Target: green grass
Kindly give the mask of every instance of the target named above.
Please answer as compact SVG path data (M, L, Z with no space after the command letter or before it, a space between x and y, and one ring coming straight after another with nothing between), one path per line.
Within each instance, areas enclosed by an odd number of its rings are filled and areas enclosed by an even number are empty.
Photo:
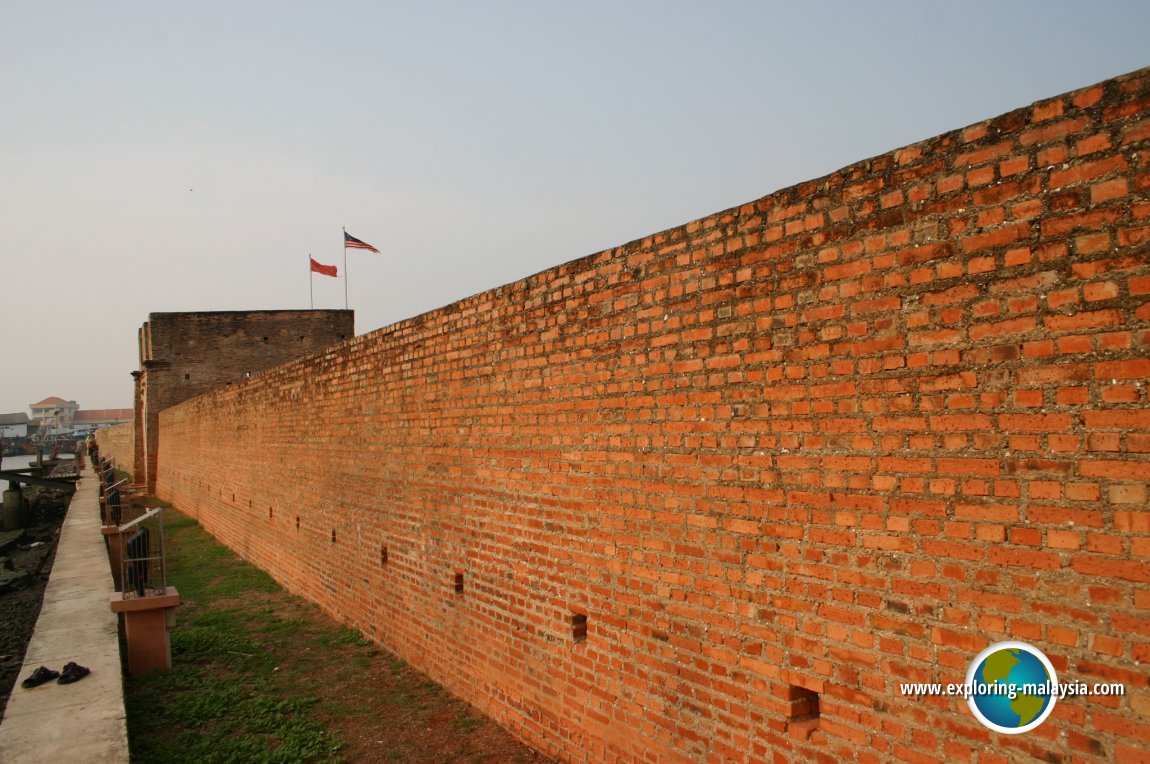
M462 732L468 732L478 727L483 723L483 719L468 714L464 714L455 721Z
M235 558L231 552L215 543L194 521L176 512L166 512L165 527L168 584L178 588L183 603L176 626L170 632L173 668L168 672L126 681L126 700L132 760L139 763L218 762L338 762L338 743L310 713L319 700L299 686L277 680L276 643L307 636L302 619L278 619L270 607L229 606L228 602L255 595L280 593L280 587L262 571ZM362 637L346 628L332 628L319 633L316 645L352 643Z
M360 633L323 615L318 607L284 591L269 575L235 557L189 518L174 510L164 513L168 585L177 587L182 603L170 634L173 669L147 678L126 680L125 691L132 762L142 763L342 762L342 757L438 764L445 762L535 761L535 757L509 738L493 735L491 721L395 656L379 648Z

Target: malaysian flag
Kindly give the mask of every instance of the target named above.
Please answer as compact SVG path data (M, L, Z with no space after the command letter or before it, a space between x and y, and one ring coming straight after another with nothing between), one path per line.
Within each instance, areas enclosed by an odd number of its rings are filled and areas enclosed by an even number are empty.
M344 231L345 249L350 248L365 249L377 253L381 252L377 248L351 235Z
M337 267L333 265L324 265L314 260L314 258L310 258L310 267L311 271L330 277L337 277L338 274Z

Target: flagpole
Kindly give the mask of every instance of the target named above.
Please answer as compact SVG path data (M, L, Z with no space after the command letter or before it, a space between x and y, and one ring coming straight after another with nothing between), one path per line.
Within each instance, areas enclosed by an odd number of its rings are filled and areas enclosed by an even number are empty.
M314 311L314 273L311 266L311 256L309 252L309 291L311 307Z
M346 229L344 226L343 231L344 238L343 241L343 258L344 268L345 290L345 310L348 310L348 270L346 252Z

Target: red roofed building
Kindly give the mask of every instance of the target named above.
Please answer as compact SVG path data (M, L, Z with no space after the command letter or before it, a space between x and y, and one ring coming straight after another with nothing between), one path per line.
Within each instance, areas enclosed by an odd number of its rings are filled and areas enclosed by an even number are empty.
M81 410L75 401L69 401L53 396L30 405L32 419L42 428L53 433L66 433L74 431L82 435L99 428L133 421L134 411L130 408L101 409L93 410Z
M55 396L51 396L37 403L33 403L29 405L31 412L32 419L37 420L42 427L50 428L54 432L67 431L72 429L74 416L79 407L75 401L68 401Z
M117 409L81 410L76 411L73 420L73 426L76 431L88 431L117 424L133 422L134 410L130 408L115 408Z

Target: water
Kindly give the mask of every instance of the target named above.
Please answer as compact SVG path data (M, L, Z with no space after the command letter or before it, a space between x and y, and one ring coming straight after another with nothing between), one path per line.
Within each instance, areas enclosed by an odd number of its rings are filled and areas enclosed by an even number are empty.
M19 469L29 467L34 465L36 461L36 455L18 455L16 456L3 456L0 465L0 469ZM59 459L72 459L75 455L60 453ZM46 460L49 455L45 455Z

